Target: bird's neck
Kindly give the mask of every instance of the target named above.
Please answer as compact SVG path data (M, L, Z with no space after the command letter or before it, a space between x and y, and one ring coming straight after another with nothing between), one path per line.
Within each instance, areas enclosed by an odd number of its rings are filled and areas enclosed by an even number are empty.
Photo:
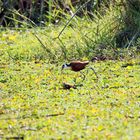
M67 67L71 67L71 64L67 64Z

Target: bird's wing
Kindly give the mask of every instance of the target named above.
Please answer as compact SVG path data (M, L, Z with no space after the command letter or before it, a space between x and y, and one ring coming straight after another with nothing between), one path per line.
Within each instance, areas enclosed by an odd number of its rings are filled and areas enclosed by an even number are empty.
M73 61L71 62L72 66L74 64L88 64L90 62L88 61Z
M85 68L85 66L90 62L86 61L83 62L79 61L74 61L70 63L71 66L74 71L79 71Z
M81 63L85 64L89 64L89 61L84 61Z

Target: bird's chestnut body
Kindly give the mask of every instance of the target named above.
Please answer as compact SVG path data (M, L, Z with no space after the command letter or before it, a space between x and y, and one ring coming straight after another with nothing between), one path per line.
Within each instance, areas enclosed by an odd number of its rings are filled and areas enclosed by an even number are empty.
M78 72L79 71L83 70L86 66L87 65L89 64L89 61L72 61L72 62L68 64L64 64L62 67L62 69L67 68L65 67L70 67L72 71Z

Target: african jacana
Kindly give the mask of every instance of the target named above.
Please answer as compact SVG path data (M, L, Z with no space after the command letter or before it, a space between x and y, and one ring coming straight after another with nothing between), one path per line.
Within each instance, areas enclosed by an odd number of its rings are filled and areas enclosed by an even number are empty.
M86 66L87 65L89 64L89 61L82 61L84 62L80 61L72 61L71 63L67 64L63 64L62 66L62 70L65 68L70 67L72 71L78 72L79 71L83 70Z
M63 64L62 66L62 70L65 68L71 68L71 70L77 72L82 70L85 69L86 65L90 64L89 63L89 61L72 61L71 63L67 64ZM96 73L94 69L92 68L91 68L94 72L97 78L98 78ZM85 79L85 75L82 73L80 73L84 76L83 81Z

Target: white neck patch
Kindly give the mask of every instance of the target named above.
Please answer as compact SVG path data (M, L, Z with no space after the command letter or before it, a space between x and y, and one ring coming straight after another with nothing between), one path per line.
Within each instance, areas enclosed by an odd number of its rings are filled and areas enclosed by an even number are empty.
M64 63L63 68L69 69L70 68L66 63L65 65Z
M64 64L63 66L64 68L68 68L67 64Z

